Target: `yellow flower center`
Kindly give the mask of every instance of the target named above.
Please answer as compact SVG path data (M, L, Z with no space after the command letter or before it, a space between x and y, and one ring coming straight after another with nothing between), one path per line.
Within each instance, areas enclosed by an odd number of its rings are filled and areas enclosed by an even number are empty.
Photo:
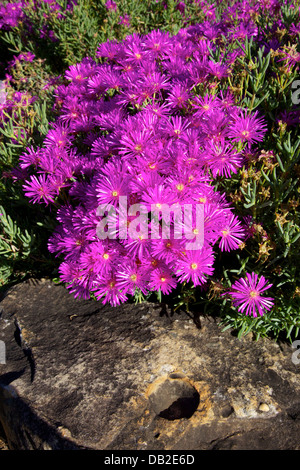
M184 185L181 183L180 183L176 185L176 187L178 191L182 191L184 189Z
M109 259L109 255L110 254L106 253L104 255L103 253L103 257L105 260Z
M162 277L160 278L161 282L165 282L166 280L166 278Z
M195 268L196 270L198 266L197 263L192 263L191 265L191 269L195 270Z
M250 292L250 296L251 298L255 298L259 296L259 293L256 291L254 290Z
M119 193L117 192L119 191L112 191L112 195L113 197L117 197Z
M132 274L130 277L130 279L134 282L138 281L137 280L137 275L136 274Z

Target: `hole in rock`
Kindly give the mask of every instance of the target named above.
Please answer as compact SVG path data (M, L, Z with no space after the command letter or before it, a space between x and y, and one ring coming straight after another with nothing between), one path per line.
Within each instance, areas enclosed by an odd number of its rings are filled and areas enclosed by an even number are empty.
M173 420L185 418L190 418L194 413L199 405L200 399L199 393L195 390L194 394L192 396L184 397L180 397L174 402L165 410L160 413L159 416L165 419L169 420Z

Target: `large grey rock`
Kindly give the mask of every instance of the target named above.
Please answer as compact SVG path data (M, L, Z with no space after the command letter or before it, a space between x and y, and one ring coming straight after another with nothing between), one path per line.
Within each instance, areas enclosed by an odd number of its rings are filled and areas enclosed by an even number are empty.
M157 306L147 303L140 305L128 304L114 308L92 301L76 301L63 287L46 280L25 282L10 289L1 302L0 338L6 345L6 364L0 364L0 420L10 449L86 449L133 450L299 449L300 413L300 365L291 359L294 351L290 345L263 338L256 343L249 335L240 340L228 330L223 333L217 319L201 316L194 320L186 314L164 315Z

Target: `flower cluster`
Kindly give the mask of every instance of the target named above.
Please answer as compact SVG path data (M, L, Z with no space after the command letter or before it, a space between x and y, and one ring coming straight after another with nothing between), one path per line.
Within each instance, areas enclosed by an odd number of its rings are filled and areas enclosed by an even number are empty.
M9 30L19 25L17 24L23 20L24 20L25 16L23 9L25 6L25 1L21 0L20 2L10 3L0 5L0 29Z
M215 48L212 40L221 34L220 29L211 27L206 34L202 24L182 30L172 38L167 32L153 31L146 35L133 34L121 42L109 41L100 45L97 52L99 63L88 58L68 69L65 74L68 84L59 86L56 91L56 106L60 114L46 138L43 147L28 149L21 157L21 168L30 174L24 185L24 191L33 203L60 204L57 215L60 226L49 242L49 250L64 257L59 269L62 280L69 284L70 291L77 297L89 298L91 291L97 298L116 306L138 290L145 294L156 291L168 294L180 283L190 282L195 286L203 286L214 270L215 250L228 251L237 249L245 237L245 228L222 193L215 188L215 180L223 177L230 178L244 164L247 152L257 143L262 141L266 132L266 124L257 112L249 113L235 104L234 96L227 92L217 92L217 85L229 74L234 58L230 56L214 62L209 52ZM148 215L152 206L159 210L165 205L191 208L189 230L180 238L176 232L175 219L171 217L170 232L165 236L153 237L153 225L150 218L146 218L148 236L119 235L123 228L119 222L121 198L126 198L130 207L145 207ZM99 206L114 207L114 214L106 222L114 227L113 236L105 238L97 236L97 227L102 219L98 212ZM194 213L198 204L203 207L204 237L202 246L196 249L187 249L187 242L197 238L198 228ZM136 223L142 219L134 211L127 214L127 223ZM237 50L235 56L243 54L243 50ZM163 225L159 215L160 231Z
M27 34L31 34L33 30L33 26L31 22L31 16L32 12L38 12L41 7L47 7L49 14L57 15L57 18L63 19L63 8L59 1L53 0L21 0L18 2L3 2L0 6L0 31L10 31L15 28L21 27ZM48 28L46 22L41 28L39 32L39 36L41 39L46 37L53 41L57 40L54 32ZM76 0L68 0L65 4L66 11L71 11L75 3L76 5ZM45 13L45 19L47 18L47 14Z

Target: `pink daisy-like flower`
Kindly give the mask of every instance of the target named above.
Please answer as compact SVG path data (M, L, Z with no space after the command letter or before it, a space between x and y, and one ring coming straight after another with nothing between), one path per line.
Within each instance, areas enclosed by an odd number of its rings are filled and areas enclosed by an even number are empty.
M232 290L226 293L232 297L234 306L239 306L238 311L243 312L247 315L252 315L253 317L257 317L257 311L263 317L264 310L270 310L274 304L272 297L262 297L261 294L272 286L272 284L268 284L266 279L262 276L259 278L257 274L253 273L251 274L247 273L246 278L242 278L236 281L231 287Z
M129 133L123 135L120 142L121 144L120 150L122 155L126 156L129 158L136 157L140 155L144 155L145 152L152 140L152 135L151 131L146 130L137 128L135 129L130 129ZM133 123L132 126L137 124Z
M179 138L186 130L189 127L190 123L189 121L183 119L182 116L171 116L170 120L166 121L165 128L166 133L171 137L175 138Z
M238 248L245 236L244 228L238 219L238 217L232 214L222 228L220 232L221 238L219 245L222 251L230 251Z
M197 97L195 97L194 101L193 106L196 110L195 115L195 117L200 118L204 116L212 111L217 107L220 105L219 99L217 99L215 95L214 95L207 94L202 97L201 96Z
M220 80L225 77L227 77L229 73L228 71L228 67L226 64L222 64L218 62L216 62L216 63L211 60L209 60L207 66L207 70L209 74L215 77Z
M169 52L171 43L171 39L169 33L164 31L156 30L152 30L145 38L145 49L151 51L152 54L156 57L161 55L165 55Z
M164 185L157 185L154 187L150 187L141 194L142 203L146 206L148 210L155 210L159 211L166 205L171 205L175 202L175 198L172 194L170 189Z
M118 172L119 166L112 167L116 173L109 176L99 176L97 180L96 193L97 191L97 197L100 204L111 204L117 206L119 202L119 196L127 196L129 192L128 186L130 179L124 174Z
M218 144L212 141L207 143L205 159L208 166L211 170L214 178L219 175L223 177L230 178L232 173L237 173L237 169L241 167L243 161L241 153L237 153L232 145L227 143L223 138Z
M122 24L127 27L130 27L130 16L126 14L123 16L125 17L121 16L120 15L120 19L119 24Z
M257 112L248 115L246 111L236 118L234 123L230 126L228 132L228 136L233 139L234 142L238 142L247 143L249 147L254 143L263 141L267 128L267 126L263 119L258 117L258 112Z
M135 293L136 289L140 289L143 294L147 294L147 283L146 279L144 275L144 271L133 261L131 261L117 272L117 286L124 291L124 293L132 295Z
M37 168L40 162L42 153L41 149L39 149L35 150L32 145L30 148L27 148L25 153L20 156L20 166L23 170L24 169L32 165L33 165Z
M189 91L187 82L183 83L179 82L172 87L168 98L167 101L173 109L181 109L185 107L187 105L188 101L191 97L191 95Z
M51 202L53 203L58 191L54 188L52 183L50 179L44 174L37 176L30 176L31 181L24 185L23 187L25 194L25 196L29 197L32 203L39 203L42 201L47 204Z
M152 249L151 254L159 260L164 260L167 264L174 262L178 258L179 254L183 249L183 241L181 240L175 239L171 236L170 238L166 239L152 240Z
M72 136L70 136L66 125L58 123L60 124L55 124L53 125L53 129L49 130L46 137L45 136L44 144L46 148L52 148L50 149L57 148L62 149L66 147L70 146L70 141L72 140Z
M203 284L207 280L206 277L208 275L212 275L214 268L213 269L214 260L213 251L211 247L204 247L200 250L191 250L186 252L182 259L178 260L176 274L180 282L189 281L193 282L195 286Z
M117 40L113 39L114 40L108 40L108 41L104 43L100 43L98 48L96 52L96 56L99 57L106 57L110 60L114 60L115 59L119 56L122 46L123 45L119 44Z
M143 227L141 234L142 235L139 235L135 238L128 237L124 243L124 246L128 253L128 255L132 257L132 258L136 258L137 257L140 261L145 256L149 256L151 252L152 246L152 241L148 238L148 233L145 233L145 227Z
M102 302L104 305L108 303L113 306L119 305L127 300L126 296L120 289L117 283L117 279L113 273L108 273L107 275L99 278L99 280L95 281L93 291L97 300L103 299Z
M176 279L174 279L170 270L166 268L157 268L152 271L150 275L149 289L152 291L157 291L161 290L161 292L165 295L167 295L176 287L177 283Z
M77 264L70 262L63 262L59 268L60 277L62 281L68 283L67 288L73 294L74 298L84 299L86 300L90 298L89 288L90 288L92 281L89 276L83 273L83 272Z
M105 4L105 5L107 9L108 10L112 10L117 11L117 5L114 1L110 0L107 0Z
M112 270L116 261L117 257L117 253L111 248L109 244L104 243L100 242L94 242L89 245L88 246L83 253L81 253L79 258L81 267L85 270L97 274L101 274L107 273Z

